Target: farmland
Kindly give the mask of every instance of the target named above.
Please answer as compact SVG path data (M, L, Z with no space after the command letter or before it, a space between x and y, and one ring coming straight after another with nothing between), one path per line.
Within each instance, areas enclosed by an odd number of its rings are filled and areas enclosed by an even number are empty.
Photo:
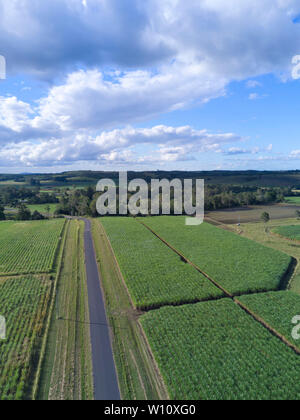
M60 219L55 220L32 222L2 222L0 226L0 274L5 275L35 273L41 273L50 272L54 267L55 257L58 246L60 242L62 230L65 222Z
M38 211L39 213L48 215L48 213L51 215L53 215L56 209L57 205L58 204L49 203L51 204L35 204L29 205L27 206L32 213L35 211ZM49 213L47 209L47 208L49 207L50 208Z
M260 222L262 212L268 212L272 220L282 220L291 218L295 217L296 211L300 208L294 203L279 203L281 204L263 205L256 205L244 207L231 208L222 210L210 211L206 213L206 217L211 218L220 222L227 224L249 223L253 222Z
M292 320L295 315L300 315L300 297L299 295L289 291L284 291L280 292L269 292L271 293L243 296L238 299L247 306L251 310L266 321L271 327L275 329L293 344L300 348L299 340L294 340L291 334L292 328Z
M57 204L53 203L48 203L50 204L29 204L25 206L31 211L29 212L33 213L36 211L41 214L46 216L47 217L52 217L57 207ZM6 207L5 209L5 213L8 219L11 219L17 216L18 208L14 207Z
M280 289L284 284L285 275L291 263L291 256L266 247L232 233L205 223L200 226L185 226L185 217L160 217L158 218L145 218L144 223L151 228L206 273L232 294L243 294L251 292L260 292Z
M293 196L289 197L286 197L286 202L290 203L291 204L295 204L300 205L300 196Z
M183 300L181 306L162 301L157 306L152 304L141 309L151 310L141 316L136 315L145 333L171 399L298 399L300 391L300 385L293 386L295 379L292 372L300 368L300 358L279 335L295 345L290 336L292 329L291 319L299 312L299 296L289 292L272 292L239 297L239 301L255 314L256 320L232 300L218 296L211 301L190 304ZM198 228L185 226L183 218L158 217L139 220L153 228L186 256L194 262L188 251L198 251L206 264L204 271L232 292L237 285L237 279L245 287L250 283L251 289L245 288L245 293L256 291L256 283L251 283L251 276L255 273L250 265L255 264L256 275L254 280L259 279L269 285L273 275L280 273L277 285L272 286L276 290L282 285L280 279L292 260L285 254L244 239L237 235L206 224L201 226L200 235ZM96 226L104 226L112 245L130 293L134 295L131 288L138 269L142 278L147 280L151 296L159 289L164 270L171 268L169 255L165 251L171 251L178 263L178 255L161 241L164 248L157 247L158 238L137 220L124 218L104 218L94 222ZM120 322L122 304L113 304L113 297L121 294L111 292L111 282L105 284L109 305L113 305L110 319L114 326L126 325L126 317ZM131 351L131 342L127 336L126 341L118 327L114 332L115 351L126 348ZM126 359L126 352L118 362L119 378L124 379L124 368L133 376L135 369L129 369L131 359ZM139 361L135 368L141 370L137 379L131 383L135 389L146 381L143 362ZM229 267L239 268L237 257L243 259L242 271L234 270L230 278ZM221 246L231 250L231 255L215 252ZM222 277L218 269L218 264L228 269ZM123 395L130 395L124 381ZM163 270L159 259L155 254L164 259ZM187 285L186 277L182 277L182 282ZM156 275L152 278L148 274L152 272ZM272 263L279 272L273 271ZM199 275L195 267L189 266ZM130 323L135 324L134 315ZM107 264L101 256L102 264ZM197 263L202 270L204 265ZM212 258L214 250L217 257ZM191 231L185 236L186 229ZM266 277L261 276L265 270ZM168 295L172 297L172 289Z
M298 399L300 394L300 359L296 354L278 339L270 334L268 330L254 320L229 299L223 299L215 302L206 302L193 305L186 305L179 308L166 307L148 313L141 318L141 323L145 330L156 359L166 383L172 399L219 399L224 400L253 399Z
M52 283L47 275L37 277L31 276L4 279L0 279L0 301L1 315L6 318L7 330L7 339L0 342L0 400L16 400L30 398L33 381L44 331L44 324L48 313L48 309L51 296Z
M223 292L214 286L211 282L189 265L185 263L171 250L167 247L149 231L135 220L131 218L103 218L101 221L108 235L124 276L126 283L135 305L138 309L150 309L169 304L178 304L195 302L224 296Z
M291 338L292 318L300 312L299 296L291 292L277 291L285 285L283 278L291 260L288 254L298 258L299 250L294 241L270 234L273 229L285 225L283 221L273 222L268 233L260 224L230 227L240 234L235 234L205 223L198 227L185 226L183 217L129 218L106 218L92 221L95 246L103 284L107 314L111 327L114 353L121 393L124 399L295 399L300 396L299 356L281 340L225 295L212 281L217 282L233 294L240 296L238 300L290 342L299 347L299 343ZM2 260L4 272L0 276L0 296L1 314L8 320L8 340L0 343L0 356L5 362L0 370L0 399L19 399L32 398L54 400L93 400L93 383L88 303L83 242L84 222L77 220L53 220L35 222L4 222L0 224L0 239L6 248L6 258ZM208 275L211 280L203 275L164 243L142 223L148 225ZM251 226L256 230L252 239L261 240L266 246L244 238ZM9 239L14 236L17 252L9 252ZM297 272L290 282L291 288L297 281ZM24 274L24 267L32 270ZM295 226L300 226L300 222L294 220ZM251 294L257 291L268 293Z
M293 225L291 226L284 226L278 227L274 229L274 233L278 234L289 239L294 240L300 241L300 225L297 226Z
M88 303L84 259L83 234L84 223L77 221L67 221L57 220L33 222L4 222L0 224L1 242L1 257L5 263L2 267L6 274L0 278L0 304L1 316L5 317L7 326L7 340L0 342L0 355L2 363L0 369L0 399L85 399L93 399L93 389L90 338ZM21 274L26 271L45 273L42 274ZM10 272L20 272L19 277L12 276Z
M300 226L300 221L295 219L279 220L271 220L268 231L266 232L261 223L249 223L243 224L238 228L242 235L256 242L258 242L266 246L283 252L293 257L298 262L294 273L289 283L289 288L296 293L300 294L300 245L293 240L271 233L278 228L282 228L286 226ZM235 226L234 229L238 229Z

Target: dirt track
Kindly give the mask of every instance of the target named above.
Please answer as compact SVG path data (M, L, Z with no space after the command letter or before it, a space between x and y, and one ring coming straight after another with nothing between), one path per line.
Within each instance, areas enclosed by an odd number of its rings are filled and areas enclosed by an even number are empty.
M100 283L100 278L92 236L91 229L91 222L85 218L85 258L87 278L90 319L93 370L94 382L94 392L95 400L120 400L120 393L117 378L110 337L110 332L106 316L104 300Z

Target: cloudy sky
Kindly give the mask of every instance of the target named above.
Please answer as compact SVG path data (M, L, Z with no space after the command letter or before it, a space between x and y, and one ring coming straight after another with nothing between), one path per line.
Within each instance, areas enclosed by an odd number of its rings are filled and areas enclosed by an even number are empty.
M102 170L137 169L189 169L193 170L234 169L300 169L300 0L129 0L0 0L0 53L6 60L6 80L0 80L0 172L38 172L80 169Z

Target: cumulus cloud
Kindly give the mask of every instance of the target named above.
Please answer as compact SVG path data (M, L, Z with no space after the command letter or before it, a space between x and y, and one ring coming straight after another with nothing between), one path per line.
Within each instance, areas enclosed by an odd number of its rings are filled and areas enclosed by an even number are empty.
M164 44L159 34L152 29L151 16L144 6L145 1L135 0L85 0L42 0L0 0L0 43L3 54L7 59L9 71L26 72L44 78L53 78L62 71L73 69L77 66L114 65L129 67L151 65L171 56L172 52L169 46Z
M133 71L121 73L117 72L113 74L111 79L107 80L102 72L97 70L81 71L70 74L64 84L52 88L46 98L41 99L37 116L34 121L35 126L43 128L45 123L56 125L58 130L99 129L108 128L145 120L157 115L187 106L196 102L200 103L223 94L226 81L221 78L216 80L210 78L205 67L201 64L180 65L176 63L163 69L159 73L148 71Z
M293 158L300 158L300 150L295 150L291 152L290 156Z
M3 135L1 142L27 140L41 138L65 137L80 132L90 133L96 130L100 131L146 120L154 116L196 103L204 102L223 93L225 81L221 79L214 82L207 77L205 68L201 65L179 66L175 64L158 75L149 71L134 71L123 73L114 73L112 80L105 80L105 74L97 70L81 71L70 74L67 78L65 83L50 89L48 96L41 98L35 106L29 104L19 100L15 97L8 98L0 97L0 129L8 130L7 134Z
M165 161L186 161L194 158L192 154L203 152L220 150L221 145L241 141L242 138L232 133L216 134L210 133L205 130L196 130L188 126L184 127L157 126L150 128L136 128L130 127L120 130L107 131L96 137L79 134L73 137L35 142L24 142L9 144L0 149L0 165L5 166L15 165L30 166L49 166L61 164L70 164L81 161L116 162L137 162L141 163ZM154 146L154 153L149 156L138 156L133 147L141 144Z
M227 0L225 8L223 0L192 0L184 3L178 0L156 1L160 16L160 33L164 33L164 39L169 41L170 45L174 45L182 56L192 56L198 61L205 61L212 71L221 73L231 79L234 78L238 79L271 72L289 71L291 67L290 61L292 56L299 51L299 44L300 26L294 23L293 18L299 13L300 7L298 0L242 0Z
M299 1L292 0L227 0L226 5L220 0L190 0L186 2L174 0L78 0L0 0L0 23L1 27L0 44L10 69L47 77L55 75L60 71L69 71L77 66L114 66L124 68L151 67L169 62L174 59L183 59L206 64L210 71L231 78L251 77L262 73L285 70L290 67L291 57L299 52L299 42L300 26L294 23L294 19L300 12Z
M50 84L48 94L32 105L14 97L0 97L0 128L1 160L5 155L8 162L21 162L27 165L51 165L55 162L69 162L94 160L113 161L128 161L133 157L131 147L144 142L158 145L154 156L139 156L140 162L154 159L172 161L191 159L194 153L201 150L222 152L222 141L232 143L231 135L212 135L196 132L190 127L182 135L173 128L151 128L147 138L146 130L120 129L130 124L141 123L168 112L203 103L225 94L227 85L234 80L248 80L247 86L252 89L260 87L255 77L266 73L291 74L291 57L299 54L300 25L294 22L300 11L299 0L228 0L225 7L222 0L191 0L184 2L177 0L0 0L0 36L1 54L5 55L8 65L8 74L21 73L48 80ZM247 148L226 152L233 154L248 152ZM249 98L254 100L264 96L252 92Z

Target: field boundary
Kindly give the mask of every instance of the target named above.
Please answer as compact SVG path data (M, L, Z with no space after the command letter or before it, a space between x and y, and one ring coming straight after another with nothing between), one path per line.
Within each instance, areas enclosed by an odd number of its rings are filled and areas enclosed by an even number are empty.
M154 355L151 348L149 341L143 328L139 320L137 322L140 332L141 336L145 343L145 347L149 353L149 356L151 359L156 372L156 374L161 381L161 386L163 386L165 392L168 397L169 401L170 400L169 391L168 392L167 386L161 372ZM164 399L160 392L159 388L158 386L157 390L161 399L163 400Z
M285 290L290 290L292 286L292 283L297 272L298 267L299 265L299 261L297 258L293 257L290 265L283 277L282 282L281 280L282 286L282 287L286 286ZM279 226L274 226L270 229L269 233L276 238L281 239L290 244L292 243L299 244L300 244L300 240L296 240L279 234L274 232L273 229L274 229ZM285 281L285 276L286 278L289 274L290 272L290 278Z
M290 241L295 243L300 244L300 240L290 238L286 236L276 233L272 230L270 230L271 235L272 235L281 239L283 239L287 241ZM274 229L273 227L272 229Z
M231 231L229 232L237 233L237 232L230 224L226 225L226 224L215 219L210 217L205 216L205 221L206 221L211 224L215 226L223 226L221 227L225 230Z
M286 271L283 275L281 280L280 285L282 291L289 290L291 284L296 273L298 265L298 261L295 257L291 257L291 261Z
M264 326L271 333L278 338L298 355L300 355L300 349L292 343L284 336L280 333L262 318L259 316L240 301L234 297L233 301L242 309L258 322Z
M116 266L124 287L126 291L132 307L132 309L137 310L136 306L133 301L128 288L127 286L123 275L119 264L116 256L109 238L105 229L101 222L97 222L101 224L103 233L111 251L113 258L115 262Z
M57 271L53 287L51 305L49 309L49 312L42 345L38 366L33 387L32 396L32 400L36 400L37 398L42 366L43 364L47 344L48 340L48 335L52 318L53 311L55 304L56 295L58 280L61 272L62 264L63 257L67 234L69 227L69 222L65 222L61 233L62 237L58 253L57 267Z
M137 221L150 231L167 246L180 257L183 261L190 265L203 275L204 277L212 283L218 288L228 297L232 299L234 296L223 287L195 264L186 257L179 251L163 238L156 232L154 230L144 223L138 220Z
M65 218L64 221L60 234L58 245L55 251L52 265L51 270L48 272L56 272L56 268L58 271L59 266L61 262L59 258L60 256L60 244L64 238L63 236L64 234L64 229L66 225L67 222Z
M216 286L220 289L235 303L243 310L255 320L267 329L271 333L274 335L290 348L298 355L300 355L300 350L275 329L273 328L265 321L254 312L249 309L248 307L238 300L235 296L230 293L204 272L195 264L193 263L180 252L170 244L152 229L144 223L138 220L138 223L140 223L149 230L164 243L177 254L185 261L192 266L201 273ZM291 264L293 264L293 257L292 260L288 270L290 269Z
M48 275L55 274L55 270L54 272L52 268L50 271L45 271L39 272L35 271L31 272L26 272L8 273L0 273L0 278L15 278L17 277L30 275L35 276ZM58 244L58 248L60 248L60 244Z

